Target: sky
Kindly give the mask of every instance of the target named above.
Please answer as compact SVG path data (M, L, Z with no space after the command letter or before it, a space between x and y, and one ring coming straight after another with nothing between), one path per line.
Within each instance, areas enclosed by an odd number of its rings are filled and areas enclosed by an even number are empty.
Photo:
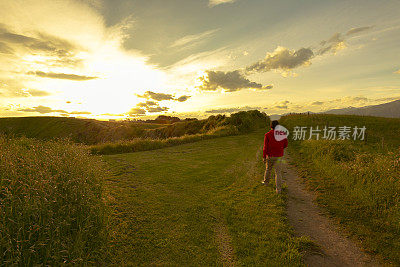
M256 109L271 114L312 111L319 112L335 108L356 107L386 103L400 98L400 1L338 0L331 1L305 0L276 1L262 0L15 0L0 0L0 117L25 116L61 116L103 119L152 118L161 115L203 118L214 114Z

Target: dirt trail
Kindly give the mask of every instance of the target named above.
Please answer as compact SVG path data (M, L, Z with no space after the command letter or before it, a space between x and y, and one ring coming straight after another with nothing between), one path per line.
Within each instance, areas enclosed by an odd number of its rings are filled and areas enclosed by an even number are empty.
M288 163L284 163L282 168L284 179L288 188L288 218L290 223L294 228L296 235L301 236L309 236L322 250L322 254L313 254L305 256L305 261L308 266L382 266L369 255L365 254L358 245L343 235L338 227L333 220L324 215L321 209L314 202L315 198L315 194L306 190L295 171L294 167L289 165Z
M216 236L216 240L217 242L220 255L223 266L235 266L237 265L235 260L231 237L230 238L229 232L226 225L221 221L219 221L216 226L215 230Z

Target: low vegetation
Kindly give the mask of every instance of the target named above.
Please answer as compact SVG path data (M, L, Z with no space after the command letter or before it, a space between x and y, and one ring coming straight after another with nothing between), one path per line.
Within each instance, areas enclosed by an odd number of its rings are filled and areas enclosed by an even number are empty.
M286 219L285 198L276 194L272 186L266 187L261 184L264 165L261 159L261 148L264 132L258 131L251 134L224 137L152 151L104 156L114 175L107 179L107 187L109 192L108 203L113 211L110 219L111 245L107 258L110 265L128 265L132 266L153 265L207 266L234 264L240 266L302 266L302 252L312 245L306 238L295 238Z
M205 120L184 121L175 123L164 128L155 129L147 132L148 136L144 138L137 138L130 140L123 140L115 142L108 142L91 146L90 148L93 154L101 154L105 155L134 152L157 149L167 147L208 139L251 132L261 127L265 127L267 120L266 115L255 110L253 111L241 112L233 114L229 117L223 115L211 116Z
M11 265L30 266L38 264L43 265L76 264L90 264L99 260L106 235L105 230L106 218L105 209L102 199L103 181L105 172L101 162L89 154L88 150L79 145L71 144L65 141L36 141L32 139L22 138L11 139L0 135L0 265Z
M365 248L396 264L400 264L400 194L400 119L391 119L371 117L328 115L292 115L281 118L281 123L288 128L292 135L295 126L320 126L320 130L324 125L335 126L366 126L366 140L313 140L295 141L291 138L289 147L292 158L302 172L308 185L318 192L318 201L340 220L353 235L362 242Z

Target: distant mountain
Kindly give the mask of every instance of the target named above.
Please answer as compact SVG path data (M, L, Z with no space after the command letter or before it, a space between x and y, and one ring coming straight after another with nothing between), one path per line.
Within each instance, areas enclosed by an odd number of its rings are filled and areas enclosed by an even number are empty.
M374 105L357 108L353 107L351 107L340 109L334 109L324 112L322 112L328 114L349 115L372 116L380 117L395 118L400 118L400 100L395 100L397 101L394 101L378 105Z

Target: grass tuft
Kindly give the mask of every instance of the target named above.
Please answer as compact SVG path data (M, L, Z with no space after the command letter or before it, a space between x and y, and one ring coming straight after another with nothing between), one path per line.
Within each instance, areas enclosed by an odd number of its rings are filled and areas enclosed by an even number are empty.
M0 262L6 265L15 265L28 266L38 264L48 265L71 264L85 264L97 262L100 257L105 237L104 227L106 222L105 210L102 199L104 171L102 164L83 147L79 145L73 145L66 141L38 141L26 138L10 139L0 135Z

